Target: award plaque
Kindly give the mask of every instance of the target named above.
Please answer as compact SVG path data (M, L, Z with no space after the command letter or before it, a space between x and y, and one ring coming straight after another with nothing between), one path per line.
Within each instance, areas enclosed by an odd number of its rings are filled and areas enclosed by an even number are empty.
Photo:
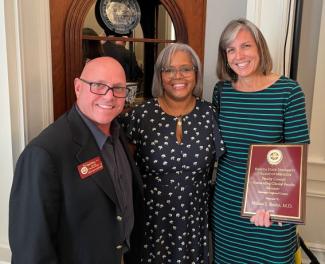
M272 220L291 222L304 225L305 217L306 187L306 145L302 144L272 144L268 145L256 144L252 144L249 150L249 157L247 167L245 187L241 214L245 217L250 217L255 214L257 210L263 209L269 211Z
M123 34L127 35L136 27L140 20L140 16L141 14L139 5L136 0L100 0L99 5L100 17L105 26L112 32L123 35Z

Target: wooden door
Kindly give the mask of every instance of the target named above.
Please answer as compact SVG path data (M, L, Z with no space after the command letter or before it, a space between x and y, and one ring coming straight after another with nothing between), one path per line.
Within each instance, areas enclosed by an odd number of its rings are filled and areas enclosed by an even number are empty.
M73 79L79 76L82 68L82 24L90 8L95 2L95 0L50 0L51 30L52 60L53 87L54 109L54 118L57 118L71 107L75 99L74 94ZM171 18L175 28L176 36L176 41L187 43L195 49L203 64L204 58L205 18L206 4L206 0L160 0L159 2L167 11ZM147 0L138 0L139 3L145 6ZM156 40L143 39L145 40L133 40L148 42Z

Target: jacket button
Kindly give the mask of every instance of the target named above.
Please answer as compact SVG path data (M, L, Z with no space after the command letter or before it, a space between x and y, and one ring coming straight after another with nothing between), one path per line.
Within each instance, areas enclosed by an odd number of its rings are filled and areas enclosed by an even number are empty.
M118 245L117 247L116 245L116 249L122 249L123 246L122 245Z
M117 221L122 221L122 217L120 216L118 216L116 217Z

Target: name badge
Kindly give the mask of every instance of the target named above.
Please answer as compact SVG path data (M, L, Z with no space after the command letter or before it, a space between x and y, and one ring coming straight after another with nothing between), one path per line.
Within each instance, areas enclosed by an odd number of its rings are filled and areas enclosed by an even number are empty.
M99 171L103 170L103 165L101 160L98 156L85 162L79 165L78 166L77 168L81 179L84 179L90 176Z

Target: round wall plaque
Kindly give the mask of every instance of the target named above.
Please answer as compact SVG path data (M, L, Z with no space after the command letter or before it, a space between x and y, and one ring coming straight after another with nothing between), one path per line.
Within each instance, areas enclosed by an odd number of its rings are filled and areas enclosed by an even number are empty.
M141 13L139 5L136 0L100 0L99 8L100 10L100 17L105 25L109 30L118 34L128 34L136 27L140 20Z

